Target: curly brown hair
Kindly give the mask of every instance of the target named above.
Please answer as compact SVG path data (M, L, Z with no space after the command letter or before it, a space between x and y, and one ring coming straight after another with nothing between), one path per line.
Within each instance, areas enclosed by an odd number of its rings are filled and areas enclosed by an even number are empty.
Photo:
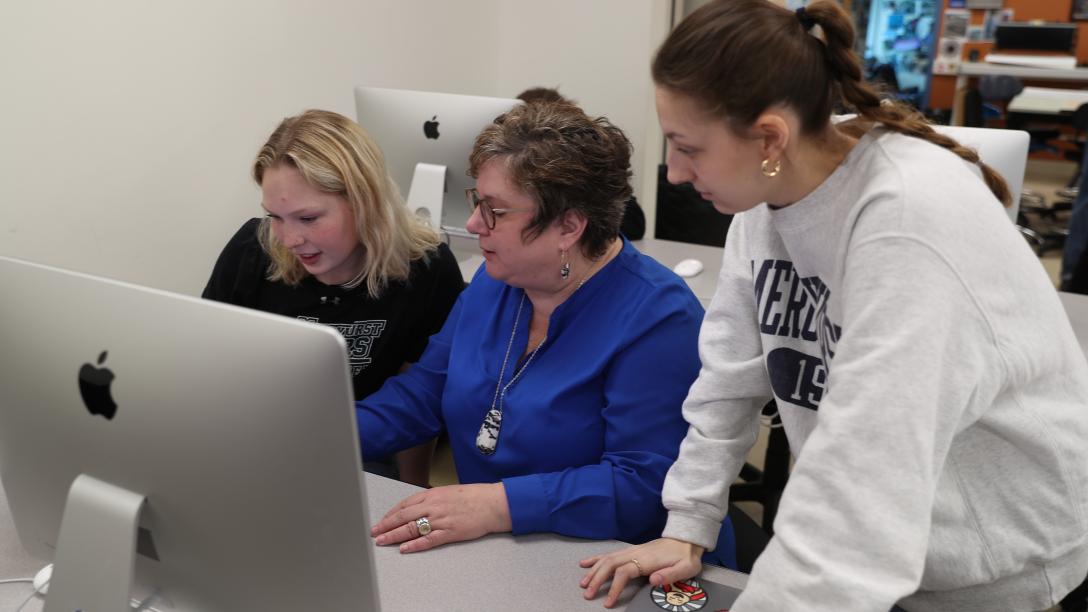
M496 158L503 159L511 182L536 200L538 207L535 217L523 232L522 239L527 242L535 239L551 224L569 211L576 211L586 218L587 224L580 242L582 253L589 258L599 258L619 234L625 203L631 196L630 177L631 144L623 132L604 117L592 118L576 105L559 102L520 105L498 117L478 135L470 159L469 174L475 179L484 164Z

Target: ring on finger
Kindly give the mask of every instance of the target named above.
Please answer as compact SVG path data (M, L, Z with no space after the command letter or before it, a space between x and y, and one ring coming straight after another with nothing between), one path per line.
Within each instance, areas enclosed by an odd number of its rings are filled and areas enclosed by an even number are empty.
M634 558L630 558L629 562L635 564L639 576L644 576L643 571L641 566L638 560Z
M432 527L427 517L420 517L415 521L420 536L425 536L432 532Z

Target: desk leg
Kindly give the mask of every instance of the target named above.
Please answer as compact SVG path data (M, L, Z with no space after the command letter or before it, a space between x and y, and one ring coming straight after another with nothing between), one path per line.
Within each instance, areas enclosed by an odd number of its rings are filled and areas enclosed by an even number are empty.
M968 81L966 75L957 75L954 88L952 115L950 122L952 126L963 126L963 102L966 91L966 87Z

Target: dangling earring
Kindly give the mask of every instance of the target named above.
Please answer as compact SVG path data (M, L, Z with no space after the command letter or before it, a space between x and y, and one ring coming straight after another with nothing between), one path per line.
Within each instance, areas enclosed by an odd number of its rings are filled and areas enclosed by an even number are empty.
M568 279L570 275L570 264L567 258L567 250L561 250L561 262L560 275L563 280Z
M765 177L772 178L778 175L781 169L781 161L779 160L774 163L773 168L770 167L771 161L768 157L762 161L761 168L761 172Z

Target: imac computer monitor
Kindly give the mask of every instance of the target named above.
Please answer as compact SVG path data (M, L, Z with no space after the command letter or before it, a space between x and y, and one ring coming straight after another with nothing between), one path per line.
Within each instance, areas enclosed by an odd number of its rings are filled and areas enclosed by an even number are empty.
M357 87L354 91L358 122L374 139L384 153L390 174L413 209L439 210L440 226L448 232L462 235L470 213L464 193L465 189L475 185L468 173L469 159L477 135L497 117L522 102L512 99L367 87ZM430 181L416 166L421 163L444 168L444 179L441 172ZM442 193L440 206L428 206L429 186L433 186L433 194Z
M20 261L0 256L0 424L0 476L20 540L30 554L55 563L44 610L127 609L131 596L151 593L153 609L217 611L378 610L378 600L351 385L343 339L329 327ZM120 583L124 583L122 605L92 606Z

